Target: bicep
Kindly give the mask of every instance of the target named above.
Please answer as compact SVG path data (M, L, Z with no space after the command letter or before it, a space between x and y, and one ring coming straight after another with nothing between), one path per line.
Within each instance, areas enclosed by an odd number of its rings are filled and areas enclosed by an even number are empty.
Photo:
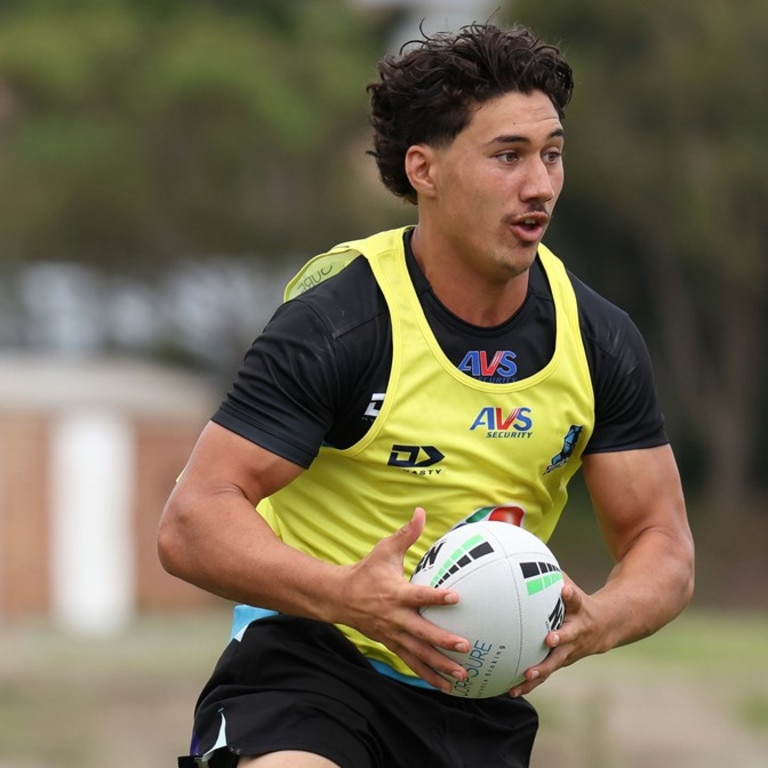
M301 468L210 421L200 435L189 459L167 501L160 517L157 543L160 560L167 571L214 593L242 602L247 600L238 571L248 560L252 542L274 536L268 524L254 509L259 501L290 482L302 472Z
M302 467L279 456L213 422L209 422L202 432L178 481L176 492L193 497L203 498L232 493L243 496L254 506L263 498L270 495L286 485L302 473Z
M691 539L687 519L684 497L677 466L670 445L636 450L590 454L583 459L584 476L604 538L614 560L621 561L627 552L642 535L650 531L662 534L677 545L688 547Z

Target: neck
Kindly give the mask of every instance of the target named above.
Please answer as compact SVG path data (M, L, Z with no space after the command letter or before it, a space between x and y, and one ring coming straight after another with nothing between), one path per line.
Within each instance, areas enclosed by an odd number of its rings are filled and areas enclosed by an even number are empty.
M520 309L527 296L529 272L527 268L519 273L498 272L489 269L484 271L467 259L455 254L448 243L443 243L437 238L430 238L420 224L414 231L411 241L411 247L415 259L431 286L432 290L441 303L454 314L466 322L479 327L492 327L504 323Z

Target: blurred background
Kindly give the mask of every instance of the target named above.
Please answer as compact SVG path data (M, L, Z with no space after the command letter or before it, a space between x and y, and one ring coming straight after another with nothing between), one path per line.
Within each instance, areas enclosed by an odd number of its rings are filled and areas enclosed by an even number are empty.
M376 61L419 33L453 30L471 21L523 22L562 46L575 69L577 88L567 116L566 187L546 242L577 274L631 314L646 336L685 486L698 550L698 590L692 609L657 637L565 670L535 694L544 719L536 767L721 766L725 757L749 768L768 765L768 476L762 465L768 449L768 215L768 151L763 140L768 121L768 3L742 0L737 9L721 0L598 0L533 2L332 0L7 0L0 4L0 768L171 766L186 747L193 700L227 637L229 606L165 575L156 561L154 539L158 515L197 435L230 384L243 353L279 303L283 284L307 258L337 242L414 221L414 211L382 189L370 156L365 85L376 77ZM551 545L567 571L587 588L598 588L609 567L583 489L578 485Z

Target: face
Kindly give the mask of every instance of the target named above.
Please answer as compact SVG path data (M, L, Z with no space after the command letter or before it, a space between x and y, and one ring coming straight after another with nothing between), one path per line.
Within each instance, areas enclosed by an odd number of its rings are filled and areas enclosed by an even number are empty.
M445 259L481 274L486 279L503 281L525 272L531 265L563 185L563 129L555 107L544 93L536 91L531 94L509 93L479 105L468 125L449 146L438 148L421 146L411 149L424 164L415 163L413 179L419 195L420 219L436 237Z

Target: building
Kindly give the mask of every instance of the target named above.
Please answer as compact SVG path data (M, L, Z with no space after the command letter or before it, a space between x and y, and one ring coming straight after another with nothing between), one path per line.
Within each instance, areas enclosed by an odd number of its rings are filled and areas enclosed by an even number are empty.
M156 559L155 534L160 511L200 431L217 403L213 391L197 377L139 362L26 356L0 356L0 625L47 617L67 628L87 632L109 632L123 627L136 612L188 610L211 606L216 599L166 574Z

